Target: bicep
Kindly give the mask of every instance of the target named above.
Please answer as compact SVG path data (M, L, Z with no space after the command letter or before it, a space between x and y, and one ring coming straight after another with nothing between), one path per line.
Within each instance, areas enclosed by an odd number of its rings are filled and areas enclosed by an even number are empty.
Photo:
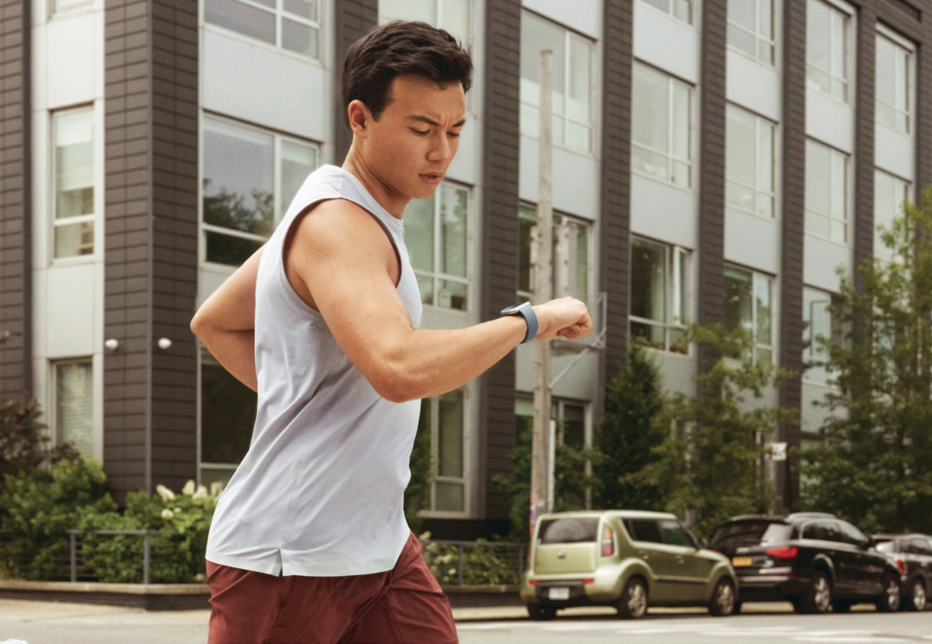
M256 283L259 264L264 246L258 250L225 281L199 308L192 321L192 328L202 324L225 331L246 331L254 329Z

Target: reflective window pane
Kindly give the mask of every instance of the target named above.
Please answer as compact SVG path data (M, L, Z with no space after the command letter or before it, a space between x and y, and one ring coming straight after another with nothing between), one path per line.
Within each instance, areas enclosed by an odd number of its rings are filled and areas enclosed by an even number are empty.
M465 509L464 492L464 487L462 483L439 482L435 482L435 510L453 512L463 512Z
M466 225L468 202L468 191L449 184L443 184L441 191L441 197L439 218L441 247L439 272L452 276L466 277L466 270L467 232Z
M665 264L665 251L663 245L636 240L632 243L631 296L631 315L655 321L662 324L666 323L665 303L666 299L664 262Z
M318 4L317 0L283 0L283 7L284 11L315 22L318 20Z
M753 292L752 277L751 272L731 267L725 267L725 327L729 330L742 329L752 333Z
M55 259L61 259L94 254L94 222L82 222L74 224L54 226Z
M413 267L418 270L432 272L434 268L434 196L427 199L410 201L405 210L403 218L405 242Z
M534 286L533 281L533 273L531 263L531 252L532 236L535 225L536 214L531 210L522 207L519 212L519 236L518 263L519 267L518 290L524 292L531 292Z
M285 140L281 144L281 201L279 219L281 219L306 179L317 167L318 163L316 148Z
M379 23L384 23L392 20L415 21L420 21L437 26L437 0L378 0Z
M276 41L276 17L274 12L267 11L235 0L204 0L204 21L274 45Z
M262 242L226 234L206 230L206 261L234 266L239 266L261 247Z
M55 364L55 404L54 431L56 444L72 443L82 456L94 456L93 391L93 371L91 359L86 361L61 363Z
M94 138L93 109L82 110L57 114L54 119L55 139L55 171L56 201L55 219L95 214L94 167Z
M290 20L282 19L282 48L299 53L315 59L318 57L318 29L299 23Z
M646 65L634 63L633 94L632 135L633 141L660 152L668 152L670 147L669 142L669 116L670 100L669 77L661 72Z
M758 345L772 345L771 324L771 280L768 276L758 273L754 273L754 289L756 313L756 319L755 340Z
M437 449L438 467L438 476L459 478L463 476L463 391L454 391L439 397L438 404L438 445Z
M235 378L214 359L206 349L201 350L201 439L202 461L210 463L238 464L248 450L251 441L257 408L257 395Z
M468 43L471 32L470 23L470 3L474 0L442 0L442 15L440 27L452 35L465 47Z

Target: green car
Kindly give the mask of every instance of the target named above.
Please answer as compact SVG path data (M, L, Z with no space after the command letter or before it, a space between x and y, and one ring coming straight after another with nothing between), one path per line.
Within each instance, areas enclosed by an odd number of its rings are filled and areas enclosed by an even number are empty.
M721 554L704 548L673 514L639 511L612 510L556 513L543 515L537 522L527 570L522 581L520 593L532 620L552 619L559 608L597 605L614 606L622 618L640 618L647 612L648 606L707 606L713 616L726 616L733 613L736 599L737 579L729 560Z

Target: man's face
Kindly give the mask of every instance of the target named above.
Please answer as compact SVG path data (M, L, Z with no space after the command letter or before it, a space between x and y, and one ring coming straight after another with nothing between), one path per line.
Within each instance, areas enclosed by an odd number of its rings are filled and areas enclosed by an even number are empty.
M426 77L407 75L395 78L390 88L390 101L377 121L369 121L364 157L370 168L388 188L400 196L409 199L423 199L431 196L443 178L457 150L465 113L464 92L461 83L448 83L443 90L432 80Z

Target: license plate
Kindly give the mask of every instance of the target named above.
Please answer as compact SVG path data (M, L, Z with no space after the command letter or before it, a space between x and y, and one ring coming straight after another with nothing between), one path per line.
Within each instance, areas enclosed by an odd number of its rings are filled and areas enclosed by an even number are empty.
M732 561L733 567L747 567L752 565L752 557L734 557Z
M569 593L570 589L567 587L554 587L549 589L549 598L553 600L569 600Z

